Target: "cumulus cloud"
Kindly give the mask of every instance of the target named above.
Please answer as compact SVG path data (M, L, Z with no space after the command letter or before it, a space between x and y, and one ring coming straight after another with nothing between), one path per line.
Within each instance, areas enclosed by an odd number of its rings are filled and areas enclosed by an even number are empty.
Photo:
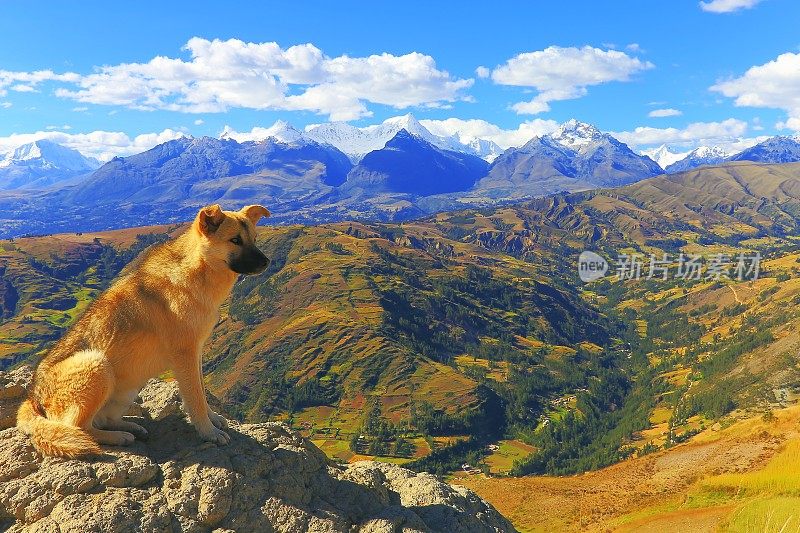
M133 137L121 132L95 131L88 133L68 133L61 131L39 131L34 133L20 134L14 134L0 138L0 153L6 153L21 145L42 139L47 139L67 147L77 150L86 156L93 157L103 161L109 160L116 156L126 156L142 152L162 143L185 136L185 134L171 129L166 129L157 133L146 133Z
M196 126L202 125L204 124L204 120L200 119L196 119L195 121L194 119L194 125L198 125Z
M0 102L0 107L4 109L8 109L8 108L12 107L13 104L11 102L7 102L3 101L5 102Z
M468 98L463 92L473 84L473 79L459 79L438 68L432 57L416 52L398 56L386 53L362 57L339 56L329 57L311 43L283 48L276 43L251 43L235 39L211 41L196 37L189 40L184 49L190 56L189 60L158 56L145 63L127 63L101 67L94 73L69 80L77 87L60 87L55 91L58 96L82 102L104 105L119 105L141 110L160 109L191 113L223 112L233 108L268 110L305 110L327 115L332 120L350 120L372 115L366 106L370 103L384 104L400 109L416 106L433 107ZM0 72L0 89L3 82Z
M734 99L735 106L746 107L757 107L783 109L789 117L779 125L800 132L800 53L783 53L773 60L764 64L751 67L740 77L718 82L709 89Z
M672 108L664 108L662 109L657 109L653 110L648 113L648 117L654 118L658 118L678 116L682 115L682 111Z
M748 9L753 7L762 0L711 0L709 1L701 1L700 4L701 9L706 12L717 13L727 13L737 11L743 9Z
M516 129L503 129L496 125L481 119L471 119L465 120L457 118L451 118L443 120L423 120L419 122L432 133L441 136L448 136L457 135L462 142L469 142L477 138L491 140L504 149L521 146L535 136L541 136L553 132L558 128L559 124L555 120L535 119L521 123Z
M732 118L719 122L702 122L690 123L684 128L669 128L637 127L632 131L611 133L617 138L632 147L638 147L665 144L672 144L684 146L709 145L725 145L740 142L748 129L747 123L737 119Z
M286 96L286 109L309 110L328 115L331 120L348 120L371 115L364 102L378 103L402 109L414 106L440 107L442 103L466 99L460 93L474 84L472 79L453 79L447 72L438 70L432 57L415 52L400 56L388 54L374 55L364 58L352 58L345 56L324 60L324 74L319 83L307 88L302 94Z
M491 74L492 79L496 84L536 89L538 93L531 101L515 103L512 107L519 114L537 114L551 110L549 102L579 98L588 94L588 87L614 81L629 81L633 74L654 67L652 63L638 59L616 50L604 50L588 46L580 48L551 46L543 50L519 54L510 59L503 65L496 67Z

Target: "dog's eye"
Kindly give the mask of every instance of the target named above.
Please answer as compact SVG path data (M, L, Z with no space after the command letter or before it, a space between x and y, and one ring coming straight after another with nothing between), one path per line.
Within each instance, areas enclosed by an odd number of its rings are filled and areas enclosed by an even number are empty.
M231 239L230 238L230 242L238 246L241 246L243 243L241 237L237 236Z

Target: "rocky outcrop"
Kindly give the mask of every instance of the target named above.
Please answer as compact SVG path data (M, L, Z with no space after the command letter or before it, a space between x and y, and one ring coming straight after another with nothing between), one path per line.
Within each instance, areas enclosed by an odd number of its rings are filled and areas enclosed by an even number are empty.
M450 486L425 473L420 474L392 465L366 461L347 465L332 464L318 448L280 423L231 425L232 444L220 447L201 441L182 415L175 384L153 381L142 392L137 413L151 438L127 448L106 447L104 455L87 461L40 457L26 436L13 427L0 431L0 530L56 532L118 532L137 531L170 532L240 531L323 532L413 532L417 531L468 532L514 531L512 525L487 503L467 489ZM22 398L30 378L29 368L0 374L0 417L7 425L6 416Z

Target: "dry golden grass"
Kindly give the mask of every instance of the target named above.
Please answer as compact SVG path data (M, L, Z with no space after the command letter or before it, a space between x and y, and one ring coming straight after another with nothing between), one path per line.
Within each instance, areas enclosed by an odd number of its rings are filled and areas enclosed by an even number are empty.
M780 531L784 524L788 524L786 531L796 531L800 497L800 405L776 411L773 419L766 420L760 416L744 419L722 430L706 429L688 443L581 475L565 477L531 476L520 478L490 478L475 476L453 480L474 490L494 505L522 531L716 531L720 529L738 531Z

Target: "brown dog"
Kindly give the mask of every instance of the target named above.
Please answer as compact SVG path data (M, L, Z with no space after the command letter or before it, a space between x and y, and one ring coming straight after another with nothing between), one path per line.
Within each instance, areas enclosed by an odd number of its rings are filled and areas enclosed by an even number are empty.
M50 351L37 368L31 393L18 411L17 426L30 435L36 448L43 454L68 457L101 452L98 444L125 445L134 442L133 432L145 436L147 430L123 417L147 380L171 369L178 383L185 411L203 439L222 444L229 443L225 419L208 408L201 372L201 350L218 319L218 308L228 296L238 275L262 272L270 262L255 245L255 224L270 213L261 205L248 206L237 212L222 211L218 204L201 209L191 227L179 237L148 250L136 264L97 299L69 331Z

